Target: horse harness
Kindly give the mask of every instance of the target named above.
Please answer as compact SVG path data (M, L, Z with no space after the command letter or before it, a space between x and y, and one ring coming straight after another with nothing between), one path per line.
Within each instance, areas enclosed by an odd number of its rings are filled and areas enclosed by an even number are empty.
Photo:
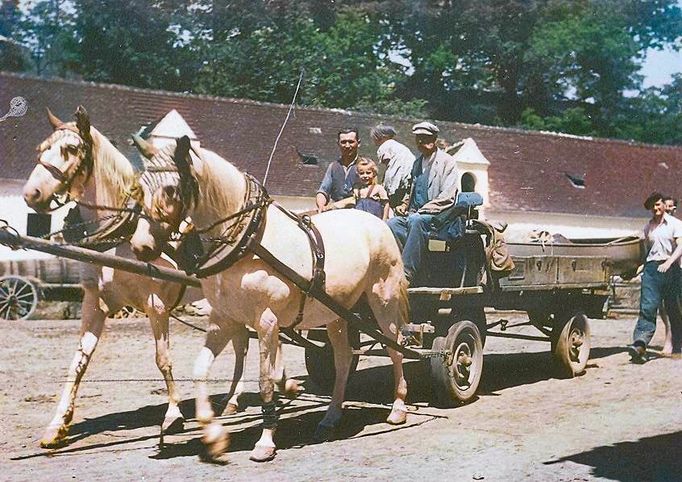
M267 209L272 205L294 221L307 236L312 254L312 277L303 287L300 283L296 283L302 293L297 317L290 329L294 328L303 321L303 314L307 298L314 292L324 291L326 278L324 268L325 254L324 245L321 234L309 216L298 216L272 200L260 182L248 173L244 173L246 184L243 208L202 228L191 226L184 232L175 232L175 239L181 241L176 260L179 266L189 274L204 278L215 275L230 268L250 252L261 258L268 264L281 264L258 240L264 229ZM150 166L140 180L148 189L156 185L150 177L157 173L178 172L172 167ZM231 224L218 236L205 236L209 231L227 222ZM204 249L204 243L209 243L208 249ZM273 266L278 271L282 272L277 266ZM231 248L226 254L225 248Z

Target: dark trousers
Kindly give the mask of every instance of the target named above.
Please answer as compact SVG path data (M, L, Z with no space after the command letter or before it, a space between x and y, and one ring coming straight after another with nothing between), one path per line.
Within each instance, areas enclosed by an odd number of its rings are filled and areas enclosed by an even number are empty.
M658 271L661 262L651 261L645 264L641 280L640 303L639 317L633 333L633 343L648 346L655 333L658 308L662 301L670 319L673 342L673 351L679 352L682 341L682 314L680 308L680 280L681 274L679 265L675 263L665 274Z
M423 255L426 249L432 224L433 215L425 214L411 213L407 217L397 216L388 220L387 222L395 237L403 245L402 257L406 276L408 281L412 282L417 274L422 261Z

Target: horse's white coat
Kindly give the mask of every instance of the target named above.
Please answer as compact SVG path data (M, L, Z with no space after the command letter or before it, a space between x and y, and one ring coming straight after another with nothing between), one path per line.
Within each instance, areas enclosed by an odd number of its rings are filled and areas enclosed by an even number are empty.
M178 406L180 396L173 381L172 364L169 348L169 312L177 301L182 289L181 284L155 280L147 277L84 263L81 276L84 292L79 346L73 358L57 409L41 440L42 447L53 447L62 443L66 438L73 415L77 390L103 331L105 319L124 306L132 306L146 313L149 318L155 341L156 363L164 378L168 392L169 404L164 421L164 427L181 424L183 419ZM122 207L125 191L131 187L134 177L132 165L100 132L91 126L94 162L92 175L87 180L83 174L75 177L71 187L72 196L100 206ZM57 167L68 175L75 172L80 159L75 150L83 142L79 134L53 122L54 131L39 147L40 161ZM24 187L24 197L29 205L39 210L47 208L54 194L61 194L64 187L46 168L37 164ZM248 342L247 333L243 331L235 337L235 353L243 358ZM236 403L237 390L244 386L236 383L241 377L242 360L237 360L230 404ZM84 220L95 219L112 214L111 212L81 209ZM125 243L113 250L117 256L134 258L129 246ZM159 259L153 262L159 266L173 267L167 260ZM192 290L190 296L196 297L198 291ZM192 301L189 296L182 302ZM76 128L71 122L67 127Z
M279 327L291 326L298 314L301 290L256 256L247 254L227 270L202 280L203 291L212 306L211 329L195 365L194 375L197 379L197 417L204 426L204 441L211 457L219 457L226 446L226 436L214 420L208 397L206 382L211 365L240 325L250 326L258 333L260 348L260 386L263 403L273 402L273 383L271 377L275 363L276 343ZM355 210L337 210L315 216L313 220L324 240L327 293L347 308L352 308L364 294L381 329L387 336L397 339L400 326L407 322L407 292L400 252L391 232L384 222L369 214ZM131 242L134 251L143 257L144 253L154 253L169 234L169 228L177 229L181 217L188 213L197 227L207 226L241 209L246 189L246 178L237 168L211 151L198 149L199 156L192 153L194 175L200 190L198 203L185 214L181 200L172 198L166 185L145 193L145 211L153 219L164 206L163 221L154 231L140 224ZM326 430L338 423L352 354L347 335L347 323L318 301L311 299L306 303L303 321L297 328L307 329L326 325L334 351L336 378L331 404L319 428ZM312 277L313 257L307 235L293 220L274 206L268 206L263 230L257 235L261 244L283 263L308 279ZM395 400L388 422L404 423L406 411L404 403L407 390L402 368L402 354L389 349L394 368ZM265 429L252 454L252 459L261 460L274 457L273 429ZM164 159L172 158L176 146L173 142L150 160L150 165L163 166ZM208 235L219 235L224 227L220 226ZM176 179L174 186L179 191L180 181Z

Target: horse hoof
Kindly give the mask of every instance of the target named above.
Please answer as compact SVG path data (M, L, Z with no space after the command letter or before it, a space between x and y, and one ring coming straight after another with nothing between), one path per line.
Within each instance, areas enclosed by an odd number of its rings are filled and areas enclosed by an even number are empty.
M334 431L334 427L320 424L318 424L314 436L314 442L324 442L329 441L332 437Z
M162 432L165 434L176 434L182 432L184 427L184 417L166 417L162 425Z
M215 454L210 453L207 447L204 446L203 450L199 453L200 460L204 462L219 465L224 465L228 464L228 459L227 454L223 453Z
M256 445L251 452L249 459L255 462L266 462L274 459L276 455L276 447L264 446L260 445Z
M231 402L229 403L228 403L223 411L222 415L229 415L236 414L239 410L239 406L236 404Z
M47 449L62 447L66 442L66 436L70 427L62 425L61 427L55 428L48 427L48 428L43 436L40 441L40 447L43 448L49 448Z
M219 464L223 464L227 463L226 452L229 445L229 433L226 432L220 424L213 423L206 427L202 438L203 448L200 453L200 457L202 461Z
M407 412L403 410L397 409L393 409L389 415L387 419L387 423L394 425L400 425L406 423L407 417Z

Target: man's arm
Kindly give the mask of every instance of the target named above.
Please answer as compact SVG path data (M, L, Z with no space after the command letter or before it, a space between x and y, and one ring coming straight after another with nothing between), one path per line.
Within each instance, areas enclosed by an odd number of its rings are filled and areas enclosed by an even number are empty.
M327 196L322 192L318 192L316 195L316 202L317 210L318 212L322 212L327 204L328 200Z
M318 212L322 212L324 208L328 203L330 199L330 195L332 184L332 165L329 165L326 171L317 193L316 196L316 204Z
M676 248L669 258L663 263L658 266L658 271L663 273L667 271L673 264L677 262L682 255L682 237L675 238L677 246Z

